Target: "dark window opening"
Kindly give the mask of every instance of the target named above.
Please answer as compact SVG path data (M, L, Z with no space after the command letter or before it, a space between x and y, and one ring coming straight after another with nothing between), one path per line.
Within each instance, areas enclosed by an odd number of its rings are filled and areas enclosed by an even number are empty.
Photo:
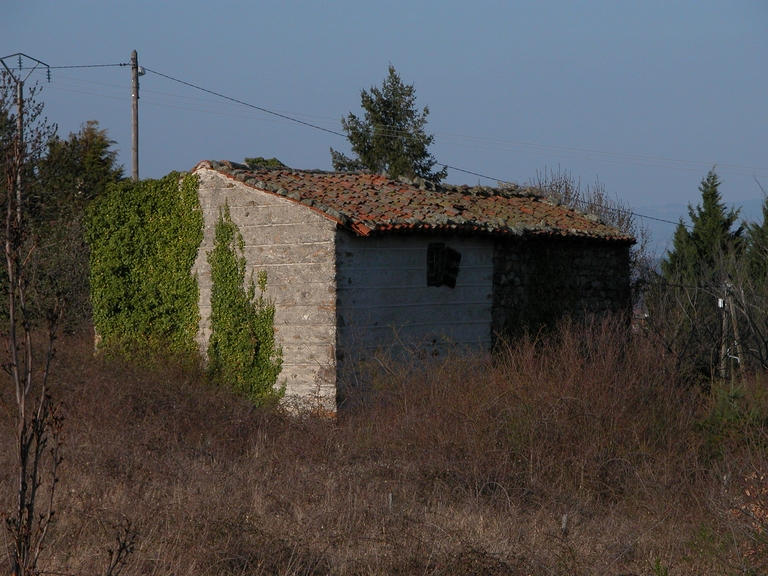
M428 246L427 259L427 286L440 286L444 285L453 288L455 287L461 259L461 254L457 251L449 247L446 247L444 243L430 243Z

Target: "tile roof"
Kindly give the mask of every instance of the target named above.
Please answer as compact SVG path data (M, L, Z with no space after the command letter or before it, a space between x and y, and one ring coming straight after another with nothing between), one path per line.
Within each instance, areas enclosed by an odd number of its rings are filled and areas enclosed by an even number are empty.
M601 222L596 218L557 204L544 197L535 189L514 187L501 189L479 186L435 185L429 182L393 181L381 175L364 172L325 172L317 170L304 171L256 167L225 161L202 161L193 170L212 169L254 188L298 202L314 209L361 235L423 230L516 237L579 237L634 243L633 237Z

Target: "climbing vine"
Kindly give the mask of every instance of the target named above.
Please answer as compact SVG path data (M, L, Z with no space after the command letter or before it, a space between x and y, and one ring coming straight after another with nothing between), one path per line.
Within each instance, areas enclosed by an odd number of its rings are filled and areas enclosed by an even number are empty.
M181 354L194 354L196 350L195 338L199 321L197 282L191 272L203 235L203 217L198 200L198 177L174 172L162 179L120 183L111 187L106 194L91 205L87 220L86 237L90 247L90 275L94 326L103 347L129 351L133 350L148 351L164 350Z
M284 396L285 386L275 387L282 365L282 350L275 344L274 329L275 306L265 295L267 276L265 271L259 271L257 281L259 292L257 297L253 275L246 287L245 260L243 253L243 240L236 225L231 220L229 206L225 204L221 210L215 229L214 249L208 254L212 280L211 307L211 334L208 351L210 377L216 382L227 383L257 404L271 403Z

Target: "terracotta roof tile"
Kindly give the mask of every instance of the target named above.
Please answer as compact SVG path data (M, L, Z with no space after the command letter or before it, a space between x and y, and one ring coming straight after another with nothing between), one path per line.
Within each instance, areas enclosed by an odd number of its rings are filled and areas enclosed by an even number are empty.
M483 233L498 236L560 236L593 238L632 243L634 238L601 222L596 218L554 203L531 189L498 189L481 186L477 187L442 185L420 182L413 183L390 180L380 175L365 172L335 173L319 171L298 171L285 168L279 169L257 168L226 161L202 161L195 169L212 169L252 187L305 204L361 235L417 230L451 231L474 234Z

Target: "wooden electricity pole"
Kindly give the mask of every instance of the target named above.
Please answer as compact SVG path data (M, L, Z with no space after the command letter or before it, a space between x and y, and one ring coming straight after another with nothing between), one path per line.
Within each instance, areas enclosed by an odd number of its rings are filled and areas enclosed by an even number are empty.
M138 144L139 140L138 111L139 87L139 71L137 51L133 50L131 56L132 84L132 177L133 181L138 181L139 177L139 167Z

